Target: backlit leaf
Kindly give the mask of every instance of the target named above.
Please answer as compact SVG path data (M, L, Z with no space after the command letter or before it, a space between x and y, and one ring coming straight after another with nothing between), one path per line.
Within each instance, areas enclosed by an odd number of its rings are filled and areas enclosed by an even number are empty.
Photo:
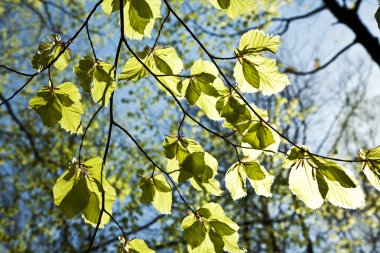
M83 113L81 102L81 96L78 90L73 83L67 82L55 87L44 87L39 90L36 97L32 98L29 103L29 107L37 112L45 125L50 127L58 123L60 124L62 128L72 133L82 133L82 129L81 116Z
M169 47L167 48L158 48L152 49L148 46L141 52L137 53L137 55L142 62L156 75L168 75L170 76L161 76L157 78L178 97L181 94L178 92L177 85L180 81L179 77L175 77L169 75L176 75L182 71L183 67L183 62L178 56L174 48ZM149 73L143 65L134 57L131 57L126 63L123 69L122 73L120 73L119 78L121 80L128 80L137 81L145 77L149 76ZM165 89L163 88L158 82L158 86L162 89Z
M94 101L104 106L107 106L112 92L116 89L116 84L112 78L113 74L113 65L97 60L92 59L90 56L84 56L74 68L74 72L80 80L81 85L85 91L91 91Z
M86 208L83 212L82 216L85 221L86 222L96 227L102 207L102 194L101 187L103 184L104 195L105 199L104 204L104 209L110 214L112 214L112 207L114 202L116 198L116 191L105 177L106 176L101 177L102 163L103 160L99 157L98 157L87 160L83 165L87 172L87 177L86 177L88 188L91 192L90 202ZM107 213L103 212L101 220L99 224L101 228L109 222L110 218Z
M259 55L244 55L241 60L237 62L234 71L234 76L242 92L254 92L261 91L265 95L271 95L279 92L285 88L289 83L288 77L286 75L279 72L276 67L276 61L272 59L266 58Z
M227 172L225 178L226 186L234 200L241 198L246 196L246 180L248 179L257 194L268 197L272 196L270 189L274 179L274 177L270 174L257 162L247 157L232 165Z
M266 148L270 145L274 143L275 143L274 137L269 127L267 127L264 123L260 122L253 122L243 137L243 142L245 142L249 144L252 148L262 150Z
M333 161L329 161L323 158L317 157L309 153L305 147L300 148L294 147L288 152L288 155L284 163L284 168L291 168L289 179L289 184L291 191L305 203L309 207L314 209L320 207L323 203L323 199L325 198L334 205L345 208L351 209L355 209L363 206L365 197L363 192L355 179L350 172L341 167Z
M88 204L90 199L90 192L87 187L86 180L84 174L76 166L72 166L62 174L58 179L53 188L54 202L62 211L66 215L70 218L75 216L82 212Z
M208 61L200 60L194 62L191 71L190 78L183 80L180 86L181 88L181 93L187 100L190 105L196 105L201 108L210 119L217 120L221 119L221 118L216 108L216 101L220 98L222 94L228 93L228 90L218 76L218 71L214 64Z
M85 221L86 222L96 226L102 209L102 184L105 195L105 210L112 215L112 206L117 194L114 189L104 176L101 179L102 159L97 157L80 164L74 161L70 166L58 179L53 189L54 199L54 203L69 217L73 217L81 213ZM110 218L106 213L103 213L100 223L100 227L102 227L109 222Z
M124 0L123 13L124 11L124 18L125 34L128 38L132 39L141 40L144 36L151 37L151 32L153 28L154 24L156 18L160 18L162 16L160 14L161 0ZM111 14L113 12L120 10L120 0L105 0L102 4L102 8L107 15Z
M256 92L261 91L265 95L269 95L280 92L289 82L288 78L286 75L279 72L276 67L276 61L272 59L264 57L260 54L263 52L269 52L276 53L280 43L279 36L275 36L267 35L259 30L251 30L242 35L239 45L239 49L234 50L237 56L239 57L234 69L234 76L242 92Z
M366 150L361 149L359 153L360 158L363 159L363 172L366 176L369 181L376 189L380 191L380 145L372 149Z
M232 93L231 95L227 95L222 97L218 100L216 104L216 108L219 113L221 117L225 118L226 122L223 124L224 127L238 130L241 134L245 134L246 131L251 124L252 121L260 121L259 117L248 107L236 93ZM267 114L266 110L261 109L253 105L250 105L261 118L265 120L267 119Z
M119 236L120 243L120 247L119 245L117 253L154 253L155 251L149 248L144 240L135 238L129 239L131 240L126 240L122 235L120 238Z
M172 189L170 185L162 174L158 174L153 177L143 177L140 181L139 187L143 192L141 198L141 203L150 203L160 212L168 215L171 211L172 199Z
M60 35L56 34L52 34L49 42L46 42L39 44L38 49L36 53L32 58L31 62L34 69L40 71L45 68L56 58L57 58L60 53L65 47L65 43L61 41ZM67 48L59 57L53 64L58 70L62 70L68 66L68 62L71 57L69 48Z
M222 9L226 11L227 16L231 18L235 18L243 14L252 12L254 10L255 6L255 1L251 0L210 0L210 1L214 6L214 7L218 9Z
M248 53L258 53L268 51L274 53L276 53L279 45L280 43L280 38L279 36L275 36L267 35L262 31L255 29L249 31L242 35L239 45L239 49Z
M181 227L184 232L184 237L187 244L187 248L189 252L203 252L212 253L223 252L239 253L244 251L239 248L238 244L239 236L237 232L239 228L238 225L228 218L221 207L215 203L209 203L204 205L196 211L197 217L192 213L183 220Z

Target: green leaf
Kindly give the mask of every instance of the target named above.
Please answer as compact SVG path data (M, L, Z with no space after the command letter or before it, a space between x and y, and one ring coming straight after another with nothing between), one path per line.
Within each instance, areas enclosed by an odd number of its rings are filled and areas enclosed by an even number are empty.
M104 106L108 106L109 100L113 92L116 88L116 83L114 82L112 77L113 65L104 62L100 62L100 63L96 65L94 72L94 84L91 90L92 96L95 102L96 102Z
M148 46L141 52L137 53L138 58L156 75L177 75L182 71L183 67L183 62L178 56L174 48L169 47L160 49L158 48L152 49ZM123 69L122 73L120 73L119 78L121 80L128 80L137 81L145 77L149 76L149 73L143 65L134 57L131 57L126 63ZM158 77L160 81L172 91L176 97L180 95L177 89L177 85L180 81L179 77L165 76L167 77ZM165 89L159 84L158 86L162 89Z
M151 37L151 32L153 28L155 20L156 19L161 17L160 12L161 4L161 0L124 0L123 13L124 11L124 18L125 34L128 38L132 39L141 40L144 36ZM102 4L102 8L107 15L111 14L113 12L120 10L120 0L105 0Z
M379 30L380 28L380 7L379 7L376 12L375 14L375 18L377 22Z
M81 212L85 222L86 222L96 226L102 209L102 182L105 196L105 210L112 215L112 206L117 194L114 189L104 177L101 180L102 159L98 157L87 160L84 164L75 163L71 164L70 168L59 177L53 188L54 202L68 217L73 217ZM104 212L99 226L102 227L109 222L110 217Z
M236 200L246 196L247 195L246 188L246 182L247 176L243 166L242 163L234 163L228 170L226 173L225 177L225 181L226 187L230 193L233 200Z
M242 35L239 45L239 50L243 51L243 54L251 54L263 52L268 51L274 53L276 53L279 45L280 43L280 37L278 36L267 35L262 31L255 29L247 32Z
M209 224L210 224L210 228L217 234L221 236L231 235L235 233L236 233L236 231L225 223L221 222L217 220L211 220Z
M140 181L139 187L143 191L140 202L145 203L150 203L160 212L168 215L171 211L172 199L172 189L170 185L162 174L158 174L153 177L143 177Z
M227 120L226 121L223 126L229 128L236 129L242 134L244 134L250 125L252 121L256 121L260 120L254 112L241 100L236 93L231 93L233 94L222 97L217 101L216 106L217 111L221 114L219 115ZM267 118L267 113L265 110L258 108L254 105L250 105L265 121Z
M364 173L371 184L373 186L378 190L380 191L380 145L372 149L366 150L361 149L359 153L359 157L364 161L363 164L363 173Z
M252 92L257 92L260 86L260 78L259 73L257 69L258 65L255 64L251 62L247 59L246 58L242 58L242 68L244 79L255 89L252 89ZM242 89L244 91L245 91L243 87Z
M151 32L153 28L155 19L161 17L160 12L161 0L129 0L124 8L124 17L125 34L128 38L132 39L141 40L144 36L151 37Z
M121 10L120 9L120 1L118 0L104 0L101 5L103 9L104 12L108 15L109 15L113 12ZM127 1L123 1L124 7Z
M224 252L245 252L239 249L238 244L239 236L237 232L239 228L238 225L225 216L223 209L217 203L208 203L196 211L197 217L192 213L183 220L181 226L184 232L185 240L187 244L187 248L189 252L206 252L211 253Z
M62 174L58 179L53 188L54 202L60 208L62 212L70 218L75 216L82 212L88 204L90 199L90 192L87 187L86 180L84 174L80 169L75 166L72 166Z
M94 101L104 106L107 106L112 92L116 89L116 84L113 80L112 75L113 65L93 59L89 56L84 56L74 68L74 72L80 80L81 85L85 91L91 91Z
M265 176L266 177L261 180L254 179L252 178L257 178L257 174L256 177L251 178L248 174L249 174L248 169L246 169L247 172L248 179L251 185L255 190L256 194L267 197L271 197L272 195L271 191L271 187L274 181L274 176L267 172L264 167L260 166L260 170Z
M193 187L198 190L212 194L218 196L222 194L220 187L219 182L214 179L217 173L218 163L216 159L212 156L206 152L195 152L186 157L186 159L180 165L178 180L179 182L183 182L188 179L192 179L190 181Z
M151 58L150 56L151 66L152 64L155 68L153 72L156 74L161 74L174 75L178 74L182 71L183 67L183 63L182 61L178 56L175 49L172 47L168 47L166 48L157 48L153 49L152 53L153 53Z
M220 189L220 185L218 181L214 179L217 173L218 163L216 159L206 152L203 152L203 150L197 151L192 150L191 153L187 154L183 156L184 158L181 163L177 158L169 159L167 165L167 170L171 173L171 177L176 181L181 183L189 179L193 187L199 191L203 191L203 192L218 196L223 192Z
M318 189L323 199L325 199L327 195L328 191L329 190L328 185L321 172L319 171L321 170L316 170L316 176L315 176L317 181L318 187Z
M289 177L289 187L293 194L297 196L299 199L305 203L308 208L315 209L321 207L324 201L324 199L319 191L318 182L321 182L321 180L317 181L314 175L316 172L310 165L307 161L303 160L298 160L294 165L290 172ZM324 189L324 195L326 195Z
M193 176L197 176L202 174L206 169L208 169L205 163L204 156L205 152L194 152L196 153L189 154L185 159L180 165L180 172L178 180L180 183L193 177Z
M149 72L144 67L135 57L131 57L125 64L122 73L119 74L119 80L136 81L140 80L142 78L149 76ZM151 49L149 47L145 47L143 51L137 53L138 58L144 63L144 64L149 65L148 57Z
M249 13L253 11L255 8L255 1L251 0L210 0L211 4L216 8L225 10L228 17L233 19L243 14Z
M182 224L182 228L184 231L184 238L188 245L192 248L196 248L201 245L204 240L205 240L207 231L205 227L203 225L201 221L197 220L193 216L189 216L184 219L184 220ZM186 224L190 222L189 220L193 220L194 222L189 226Z
M238 57L238 61L235 66L234 71L234 76L242 92L255 92L262 91L264 95L269 95L280 92L289 82L288 78L286 75L279 72L276 67L276 61L262 56L260 53L268 51L269 52L276 53L280 43L279 36L275 36L267 35L259 30L252 30L245 33L242 37L239 44L239 49L234 50Z
M102 185L103 187L105 200L104 203L104 209L110 214L112 214L112 207L114 202L116 198L116 191L105 177L106 176L101 177L102 165L102 158L98 157L87 160L83 165L86 170L87 175L86 178L87 184L91 194L89 203L85 210L83 210L82 216L84 221L96 227L102 208ZM107 213L103 212L100 223L100 228L104 227L111 220Z
M227 172L225 178L226 186L234 200L241 198L246 196L246 182L247 178L252 186L255 190L256 194L268 197L272 196L270 189L272 184L275 178L265 170L258 162L254 161L247 157L232 165Z
M149 248L144 240L135 238L128 240L127 240L123 237L119 237L120 243L120 245L118 249L118 253L154 253L155 251Z
M176 158L181 164L189 154L196 152L203 152L203 148L200 145L200 144L193 140L185 138L186 137L167 136L164 141L163 145L165 152L165 154L166 158L171 159Z
M216 107L217 100L224 94L228 93L228 90L218 76L218 71L214 64L208 61L200 60L194 62L191 71L190 78L184 79L180 85L181 89L181 93L187 100L190 105L196 105L203 110L210 119L217 120L221 119L217 110Z
M363 192L353 176L346 170L334 162L309 154L305 146L300 149L298 147L294 147L288 152L288 156L284 163L284 168L292 168L289 177L289 186L292 192L299 198L309 207L315 209L320 207L323 203L324 198L334 205L345 208L351 209L355 209L363 206L365 197Z
M338 182L342 187L349 188L355 188L357 185L346 173L343 168L334 162L318 157L313 156L309 156L312 161L318 168L323 175L324 176L329 179L329 180Z
M72 82L66 82L56 87L44 87L39 90L36 97L32 98L29 103L29 107L37 112L45 125L50 127L58 123L60 124L62 128L72 133L82 133L82 129L81 116L83 113L81 102L81 96L78 90Z
M84 56L79 62L79 63L74 66L73 70L79 79L81 85L84 91L88 92L91 91L91 87L93 82L94 77L95 61L89 56Z
M230 3L231 5L230 0L217 0L218 4L220 7L220 8L225 9L227 9L230 5Z
M241 117L246 117L248 122L251 119L250 114L248 110L244 104L240 103L240 101L234 96L226 96L222 98L221 98L217 101L216 108L219 112L221 116L222 117L226 119L226 121L234 125L235 124L239 121Z
M38 49L36 53L32 58L31 62L33 67L38 71L40 71L45 68L56 58L57 58L60 53L65 47L65 43L61 41L60 35L56 34L52 34L49 42L39 44ZM69 48L66 48L65 50L53 64L58 70L62 70L68 66L68 62L71 57Z
M249 144L252 148L261 150L264 149L275 142L274 137L270 129L265 125L261 122L253 122L243 137L243 142L245 142Z
M261 167L259 163L255 161L243 161L242 164L244 168L249 179L254 180L262 180L265 178L265 174L261 169Z
M253 160L255 160L263 153L267 155L273 155L277 153L279 146L281 142L281 138L280 135L271 128L270 129L270 130L273 136L274 142L267 147L266 146L265 150L255 149L249 144L244 142L241 144L242 148L242 153L246 156ZM278 128L274 125L270 125L275 129L277 129Z
M287 76L279 72L276 67L276 61L272 59L266 58L259 55L244 55L241 60L236 63L234 70L234 76L242 92L254 92L261 91L265 95L271 95L280 92L290 83Z

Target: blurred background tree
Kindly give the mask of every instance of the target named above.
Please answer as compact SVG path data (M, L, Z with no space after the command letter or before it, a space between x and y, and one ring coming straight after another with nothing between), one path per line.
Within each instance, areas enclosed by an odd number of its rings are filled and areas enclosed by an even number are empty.
M271 34L280 34L283 43L278 54L278 61L291 80L291 85L277 96L250 95L249 100L270 112L271 121L295 142L305 144L314 151L331 156L354 157L359 148L370 148L379 144L379 91L376 87L380 74L379 70L380 58L379 32L374 16L379 4L374 0L339 1L335 0L312 1L308 0L278 1L259 0L253 12L232 21L205 0L173 1L172 5L204 44L216 55L229 56L244 32L254 28L259 28ZM3 190L0 194L0 252L80 252L86 250L93 230L91 226L84 223L80 217L68 220L53 203L52 187L73 156L77 156L81 137L68 134L59 127L46 128L33 111L27 109L28 102L40 86L48 83L48 73L42 73L24 90L0 108L0 180ZM366 194L366 206L358 210L346 210L327 204L317 210L310 210L290 192L288 185L289 171L281 168L284 157L280 154L272 157L264 157L262 163L275 177L271 199L256 195L251 187L246 198L233 201L223 185L224 194L220 197L204 196L183 185L181 189L192 204L199 206L206 200L213 200L221 204L230 218L240 225L240 246L255 252L378 252L380 245L380 204L377 192L360 173L356 173ZM108 159L108 178L117 191L118 199L112 211L131 237L145 238L150 247L160 252L186 252L180 224L187 211L174 193L172 215L161 215L149 205L141 205L138 184L149 164L132 142L115 129ZM5 0L0 2L0 64L25 72L32 72L30 60L38 45L48 34L57 33L65 40L69 39L81 25L96 1ZM121 81L115 96L115 117L129 129L152 158L164 166L162 142L165 136L176 132L182 116L171 99L149 78L136 83ZM117 45L116 33L118 24L114 16L106 16L99 7L90 21L88 26L98 58L112 62ZM174 18L170 18L158 41L159 45L175 47L185 65L185 69L189 69L194 59L207 58ZM186 120L182 129L184 135L197 141L220 162L219 180L223 182L225 172L236 159L233 148ZM105 111L98 114L84 141L83 157L101 156L106 142L108 115ZM70 47L73 58L65 71L52 73L56 82L76 80L70 68L82 57L92 52L84 30ZM111 223L99 232L93 252L114 252L118 244L119 228ZM0 100L5 101L26 79L1 67ZM221 133L228 134L220 125L207 119L202 111L188 107L186 109L199 120ZM83 96L83 103L86 112L83 119L85 126L99 106L93 103L90 96ZM131 43L138 50L153 43L161 23L156 22L152 40ZM221 65L231 78L234 64L224 60ZM132 56L122 50L119 63L124 63ZM353 171L359 172L361 168L352 163ZM286 150L292 147L284 143L281 150ZM167 12L163 6L162 17Z

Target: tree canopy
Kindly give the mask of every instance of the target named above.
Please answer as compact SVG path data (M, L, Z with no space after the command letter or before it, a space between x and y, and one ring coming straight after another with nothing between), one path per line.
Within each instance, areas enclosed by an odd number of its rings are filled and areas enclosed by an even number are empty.
M233 0L171 1L166 0L34 1L7 1L0 3L2 35L0 74L0 143L0 180L4 188L1 198L0 250L6 252L90 252L94 251L141 252L219 252L352 251L375 252L380 246L378 241L379 227L380 154L379 137L373 125L378 119L378 94L368 84L379 76L380 50L379 37L372 34L373 26L380 29L380 7L360 1L321 0L310 4L311 11L298 15L292 8L305 6L297 1ZM341 49L325 38L336 53L327 52L327 60L306 58L314 49L297 50L288 45L301 43L296 36L313 36L297 31L286 37L292 23L313 18L325 11L354 35L354 39ZM361 48L344 67L334 66L334 62L356 46ZM293 64L293 58L307 61L310 71L302 71L303 66ZM368 13L370 8L370 26L362 19L360 9ZM351 64L357 72L341 75L339 71L350 71ZM313 131L313 126L321 122L323 126ZM359 63L359 55L369 64Z

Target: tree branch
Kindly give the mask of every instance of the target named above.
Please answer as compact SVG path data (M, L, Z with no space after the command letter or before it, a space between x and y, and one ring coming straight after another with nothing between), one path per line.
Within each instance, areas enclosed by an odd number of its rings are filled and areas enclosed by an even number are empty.
M357 41L356 39L349 44L336 53L331 59L319 67L315 69L308 71L294 71L290 69L285 70L287 73L302 76L314 74L324 69L330 65L332 63L341 55L357 43Z
M356 37L356 41L364 47L374 62L380 67L380 46L378 38L372 35L368 29L361 20L359 16L356 8L352 9L348 9L340 6L338 2L334 0L323 0L326 6L339 22L345 25L354 33ZM359 6L360 2L361 1L357 2L357 6Z

